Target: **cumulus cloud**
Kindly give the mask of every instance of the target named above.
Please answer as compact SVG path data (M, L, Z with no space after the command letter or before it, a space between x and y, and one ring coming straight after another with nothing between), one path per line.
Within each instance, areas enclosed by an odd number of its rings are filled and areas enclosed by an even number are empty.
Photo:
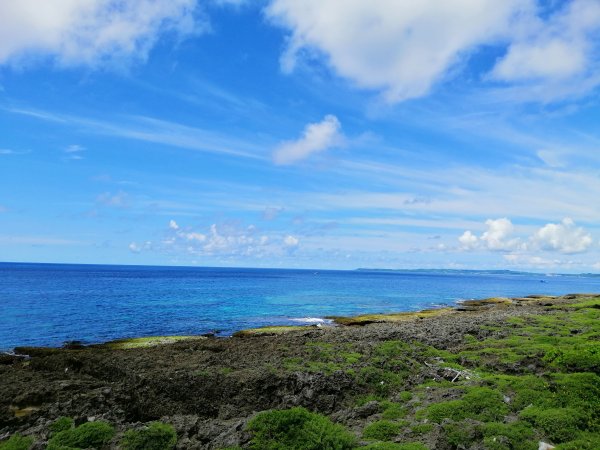
M512 82L532 80L550 82L562 81L580 76L586 76L591 70L595 60L594 56L599 50L596 43L600 29L600 3L595 0L573 0L564 3L562 8L544 20L538 17L529 17L526 24L518 30L505 56L498 61L491 74L495 79Z
M393 0L374 0L367 2L359 0L272 0L265 12L270 21L290 31L288 46L281 58L282 70L292 72L300 61L322 61L338 75L349 80L359 87L381 91L388 102L394 103L427 95L435 84L462 70L461 65L476 51L489 44L506 50L489 71L487 79L507 83L502 92L509 96L508 88L514 91L513 98L522 100L551 101L585 94L599 85L598 58L600 51L600 3L596 0L574 0L559 2L543 2L532 0L447 0L443 1L425 0L400 2Z
M475 235L469 230L466 230L458 239L462 249L468 250L472 250L476 249L479 245L479 238Z
M346 0L273 0L266 10L268 19L290 31L289 45L282 59L282 69L288 72L293 70L299 58L307 55L321 57L338 74L352 81L361 87L382 90L388 102L396 102L428 94L433 85L443 77L449 69L479 45L495 42L499 37L506 37L513 17L529 8L531 1L513 0L446 0L442 2L431 0L400 2L393 0Z
M128 249L133 253L138 254L145 250L148 250L152 249L153 245L151 241L148 241L141 243L138 244L136 241L132 242L128 245Z
M514 230L514 226L510 220L506 218L499 219L488 219L485 223L487 229L478 237L468 230L463 233L458 239L463 250L471 250L482 249L494 251L507 251L517 249L521 244L520 238L510 238Z
M531 253L537 251L557 252L564 254L582 253L589 249L593 243L591 235L581 227L577 227L573 219L565 218L559 223L549 223L538 229L531 236L513 237L515 227L509 219L503 218L494 220L490 219L485 222L487 229L478 237L470 231L466 231L458 238L461 250L483 250L513 252L512 256L506 256L507 261L522 262L528 258L533 261Z
M292 255L300 246L300 242L298 238L291 235L282 235L278 233L269 234L262 232L253 225L245 227L229 224L212 224L206 229L200 229L178 225L171 219L164 239L162 240L160 250L178 254L185 254L195 256L244 257L256 257ZM155 245L154 249L159 249Z
M591 246L593 241L591 235L582 228L576 226L573 220L569 218L565 218L559 223L550 223L535 232L531 239L533 245L547 251L557 251L561 253L568 254L580 253L584 252Z
M297 247L299 244L299 239L293 236L289 235L283 239L283 241L284 245L287 247Z
M523 267L548 268L561 266L565 264L564 262L558 259L550 259L539 256L528 255L520 254L507 254L503 256L504 260L510 264Z
M341 125L337 117L328 114L321 122L308 124L305 128L302 137L297 140L282 143L274 152L273 157L275 163L281 165L290 165L305 159L316 153L322 152L342 144L344 140L344 136L341 132Z
M195 0L138 0L134 1L118 0L20 0L0 2L0 63L23 63L36 56L49 57L62 66L86 65L95 66L103 63L130 57L144 59L162 33L173 32L181 36L199 31L203 26L194 18Z

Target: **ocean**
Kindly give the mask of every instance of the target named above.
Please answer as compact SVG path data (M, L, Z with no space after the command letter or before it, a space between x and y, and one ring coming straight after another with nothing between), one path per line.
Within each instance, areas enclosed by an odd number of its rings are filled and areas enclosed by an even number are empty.
M226 336L238 330L257 326L320 323L325 316L383 312L410 311L455 304L458 300L502 296L522 296L532 294L560 295L575 292L600 292L600 277L579 275L548 275L509 272L405 271L381 271L361 270L351 271L125 266L10 263L0 263L0 350L6 351L18 346L60 346L66 341L77 340L86 343L97 343L120 338L162 335L181 335L217 332L219 336Z

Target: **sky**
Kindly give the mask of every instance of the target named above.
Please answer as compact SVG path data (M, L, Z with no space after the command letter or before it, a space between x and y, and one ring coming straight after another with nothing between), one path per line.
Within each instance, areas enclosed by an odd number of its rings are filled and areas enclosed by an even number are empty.
M0 0L0 261L352 269L357 267L410 269L415 268L488 269L600 273L600 0L413 0L135 0Z

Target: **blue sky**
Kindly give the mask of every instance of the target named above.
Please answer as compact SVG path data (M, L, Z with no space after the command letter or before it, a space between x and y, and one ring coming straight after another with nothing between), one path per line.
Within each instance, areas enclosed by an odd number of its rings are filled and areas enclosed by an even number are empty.
M278 0L261 1L201 0L46 0L0 0L0 261L330 268L479 268L571 272L600 272L600 5L597 1L463 0L398 2L394 1Z

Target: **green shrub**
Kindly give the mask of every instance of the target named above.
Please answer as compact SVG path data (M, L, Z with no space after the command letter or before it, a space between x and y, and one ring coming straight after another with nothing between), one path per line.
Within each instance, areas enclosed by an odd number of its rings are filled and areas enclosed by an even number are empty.
M487 423L483 427L484 443L486 450L535 450L539 447L534 438L534 431L528 423L519 421L508 424L495 422Z
M555 350L546 355L546 360L550 360L555 364L571 371L582 372L593 372L600 373L600 345L593 343L575 346L575 348L567 350Z
M429 450L426 446L421 443L402 443L402 444L387 442L379 442L360 447L360 449L379 450Z
M544 409L537 407L529 407L522 411L520 415L523 419L542 429L548 438L553 441L559 443L568 441L574 439L578 433L580 428L583 424L582 415L579 411L572 408L556 408Z
M126 431L120 443L122 449L127 450L170 450L174 448L177 442L177 436L175 430L171 425L160 422L153 422L148 427L138 430L130 430Z
M0 443L0 450L28 450L33 443L34 439L30 436L24 437L17 433L12 436L6 441Z
M427 409L426 413L426 417L433 422L440 423L447 418L457 421L464 419L465 415L464 402L461 400L454 400L450 401L431 404Z
M424 423L426 424L420 424L414 425L411 429L412 432L416 434L424 434L428 433L433 429L433 425L429 423Z
M401 401L406 402L410 401L413 397L413 395L411 392L407 391L403 391L398 394L398 397Z
M553 374L553 380L552 387L556 394L556 400L557 406L572 407L578 409L586 409L595 411L597 415L600 414L600 377L592 373L580 373L562 374Z
M397 423L386 420L380 420L367 425L363 431L363 438L368 439L382 441L387 441L394 437L400 432L401 426Z
M575 440L565 443L561 444L556 447L557 450L596 450L600 449L600 435L597 433L581 433Z
M386 402L382 402L382 406L384 410L382 414L383 419L390 419L390 420L402 418L406 416L407 412L405 408L401 404L392 402Z
M260 413L249 422L247 429L254 434L250 442L250 448L257 450L344 450L354 448L355 438L340 425L332 423L327 417L309 411L301 407L297 407L287 410L268 411Z
M471 423L465 422L460 422L458 423L449 423L444 425L443 428L444 434L447 442L451 444L453 448L469 448L471 443L482 437L479 429Z
M60 417L53 422L49 427L49 428L52 433L56 433L62 431L68 430L74 427L74 421L71 417Z
M501 419L508 413L508 408L503 400L503 396L499 391L484 387L478 387L470 389L463 397L462 400L464 402L467 417L483 421L489 421Z
M88 449L90 448L97 449L101 448L112 439L115 433L114 429L110 424L100 421L95 422L87 422L77 427L57 432L51 438L48 443L47 450L64 450L64 448L79 448Z

